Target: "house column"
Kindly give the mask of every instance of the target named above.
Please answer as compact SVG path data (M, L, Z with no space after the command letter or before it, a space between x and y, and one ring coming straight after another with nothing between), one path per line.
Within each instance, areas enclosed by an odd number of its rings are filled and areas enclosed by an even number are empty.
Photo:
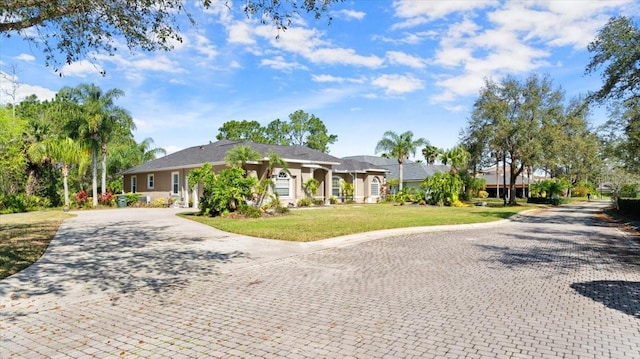
M331 196L333 192L332 191L332 179L333 175L331 170L327 170L327 172L325 175L325 187L324 185L325 190L325 194L324 198L325 204L329 204L329 199Z

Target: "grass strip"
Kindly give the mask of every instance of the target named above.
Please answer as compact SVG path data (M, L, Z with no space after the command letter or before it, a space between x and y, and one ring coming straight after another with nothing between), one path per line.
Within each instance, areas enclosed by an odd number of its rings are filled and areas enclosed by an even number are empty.
M27 267L38 260L42 255L55 235L63 220L75 216L59 211L40 211L34 212L0 215L0 280L14 274Z
M477 223L489 222L507 218L524 210L545 207L539 205L497 206L490 202L491 206L481 207L471 206L458 208L454 207L447 207L408 205L403 206L384 203L376 204L335 205L328 207L313 207L306 209L294 209L288 215L257 218L258 219L207 217L186 213L181 216L228 232L257 237L293 241L307 242L346 235L384 229L425 226Z

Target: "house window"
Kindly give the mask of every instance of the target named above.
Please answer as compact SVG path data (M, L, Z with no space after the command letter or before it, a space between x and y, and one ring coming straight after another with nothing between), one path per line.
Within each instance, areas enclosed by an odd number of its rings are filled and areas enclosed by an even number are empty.
M173 172L171 173L172 181L172 194L174 195L178 195L179 193L179 172Z
M372 180L371 185L371 196L372 196L376 197L380 195L380 182L378 178L376 177L375 176Z
M154 174L148 174L147 177L147 188L150 189L154 189Z
M341 178L337 176L333 176L332 179L332 196L336 197L340 197L340 182Z
M137 176L133 175L135 176L131 176L131 191L132 193L136 193L137 191Z
M291 179L286 171L280 171L275 179L275 192L281 197L290 197L291 193Z

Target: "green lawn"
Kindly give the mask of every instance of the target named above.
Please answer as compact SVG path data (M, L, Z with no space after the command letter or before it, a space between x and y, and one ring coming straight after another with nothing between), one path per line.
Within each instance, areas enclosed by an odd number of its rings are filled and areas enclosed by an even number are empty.
M58 210L56 211L43 211L13 214L4 215L0 215L0 279L5 278L16 273L32 264L40 258L54 236L63 220L75 216Z
M538 205L522 205L511 207L497 206L497 202L489 200L491 207L478 207L472 206L460 208L410 205L401 206L390 204L370 204L340 205L293 210L287 215L260 218L256 219L235 218L205 217L192 214L180 214L184 217L229 232L257 237L305 242L376 230L408 227L489 222L507 218L523 210L546 207Z

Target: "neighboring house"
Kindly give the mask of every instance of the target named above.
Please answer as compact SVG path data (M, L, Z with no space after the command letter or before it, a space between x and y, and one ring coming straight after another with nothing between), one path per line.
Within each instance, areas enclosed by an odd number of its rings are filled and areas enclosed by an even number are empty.
M450 171L450 166L444 165L432 165L406 160L403 164L403 188L419 188L421 183L427 178L432 176L436 173L441 172L446 172ZM386 181L393 179L399 179L399 167L397 159L374 156L350 156L344 158L346 159L367 162L377 167L387 170ZM393 192L393 187L388 189Z
M495 166L483 170L475 177L482 178L486 181L486 190L489 194L490 197L501 198L506 193L508 198L510 195L510 170L509 166L506 166L506 182L503 176L504 171L502 166L498 166L497 171ZM523 171L518 177L515 185L516 191L516 197L524 198L529 196L529 185L534 182L534 178L532 174L528 174L527 171ZM505 181L506 183L506 189L505 186Z
M206 145L191 147L129 169L123 173L124 191L138 193L152 200L171 197L185 206L190 202L197 208L199 198L202 194L202 187L188 189L188 180L189 172L207 163L212 163L215 173L229 166L224 159L228 151L237 146L244 145L251 147L265 157L260 161L247 163L244 167L249 175L260 178L267 172L267 154L273 152L286 162L288 171L276 167L273 171L273 179L275 183L275 189L284 205L296 204L298 200L306 196L301 185L311 177L319 181L319 189L316 197L327 201L331 196L340 192L334 188L342 179L348 183L353 183L355 188L354 199L359 202L375 203L380 195L380 188L384 180L385 169L377 169L371 164L347 161L304 146L283 146L237 141L222 140Z

